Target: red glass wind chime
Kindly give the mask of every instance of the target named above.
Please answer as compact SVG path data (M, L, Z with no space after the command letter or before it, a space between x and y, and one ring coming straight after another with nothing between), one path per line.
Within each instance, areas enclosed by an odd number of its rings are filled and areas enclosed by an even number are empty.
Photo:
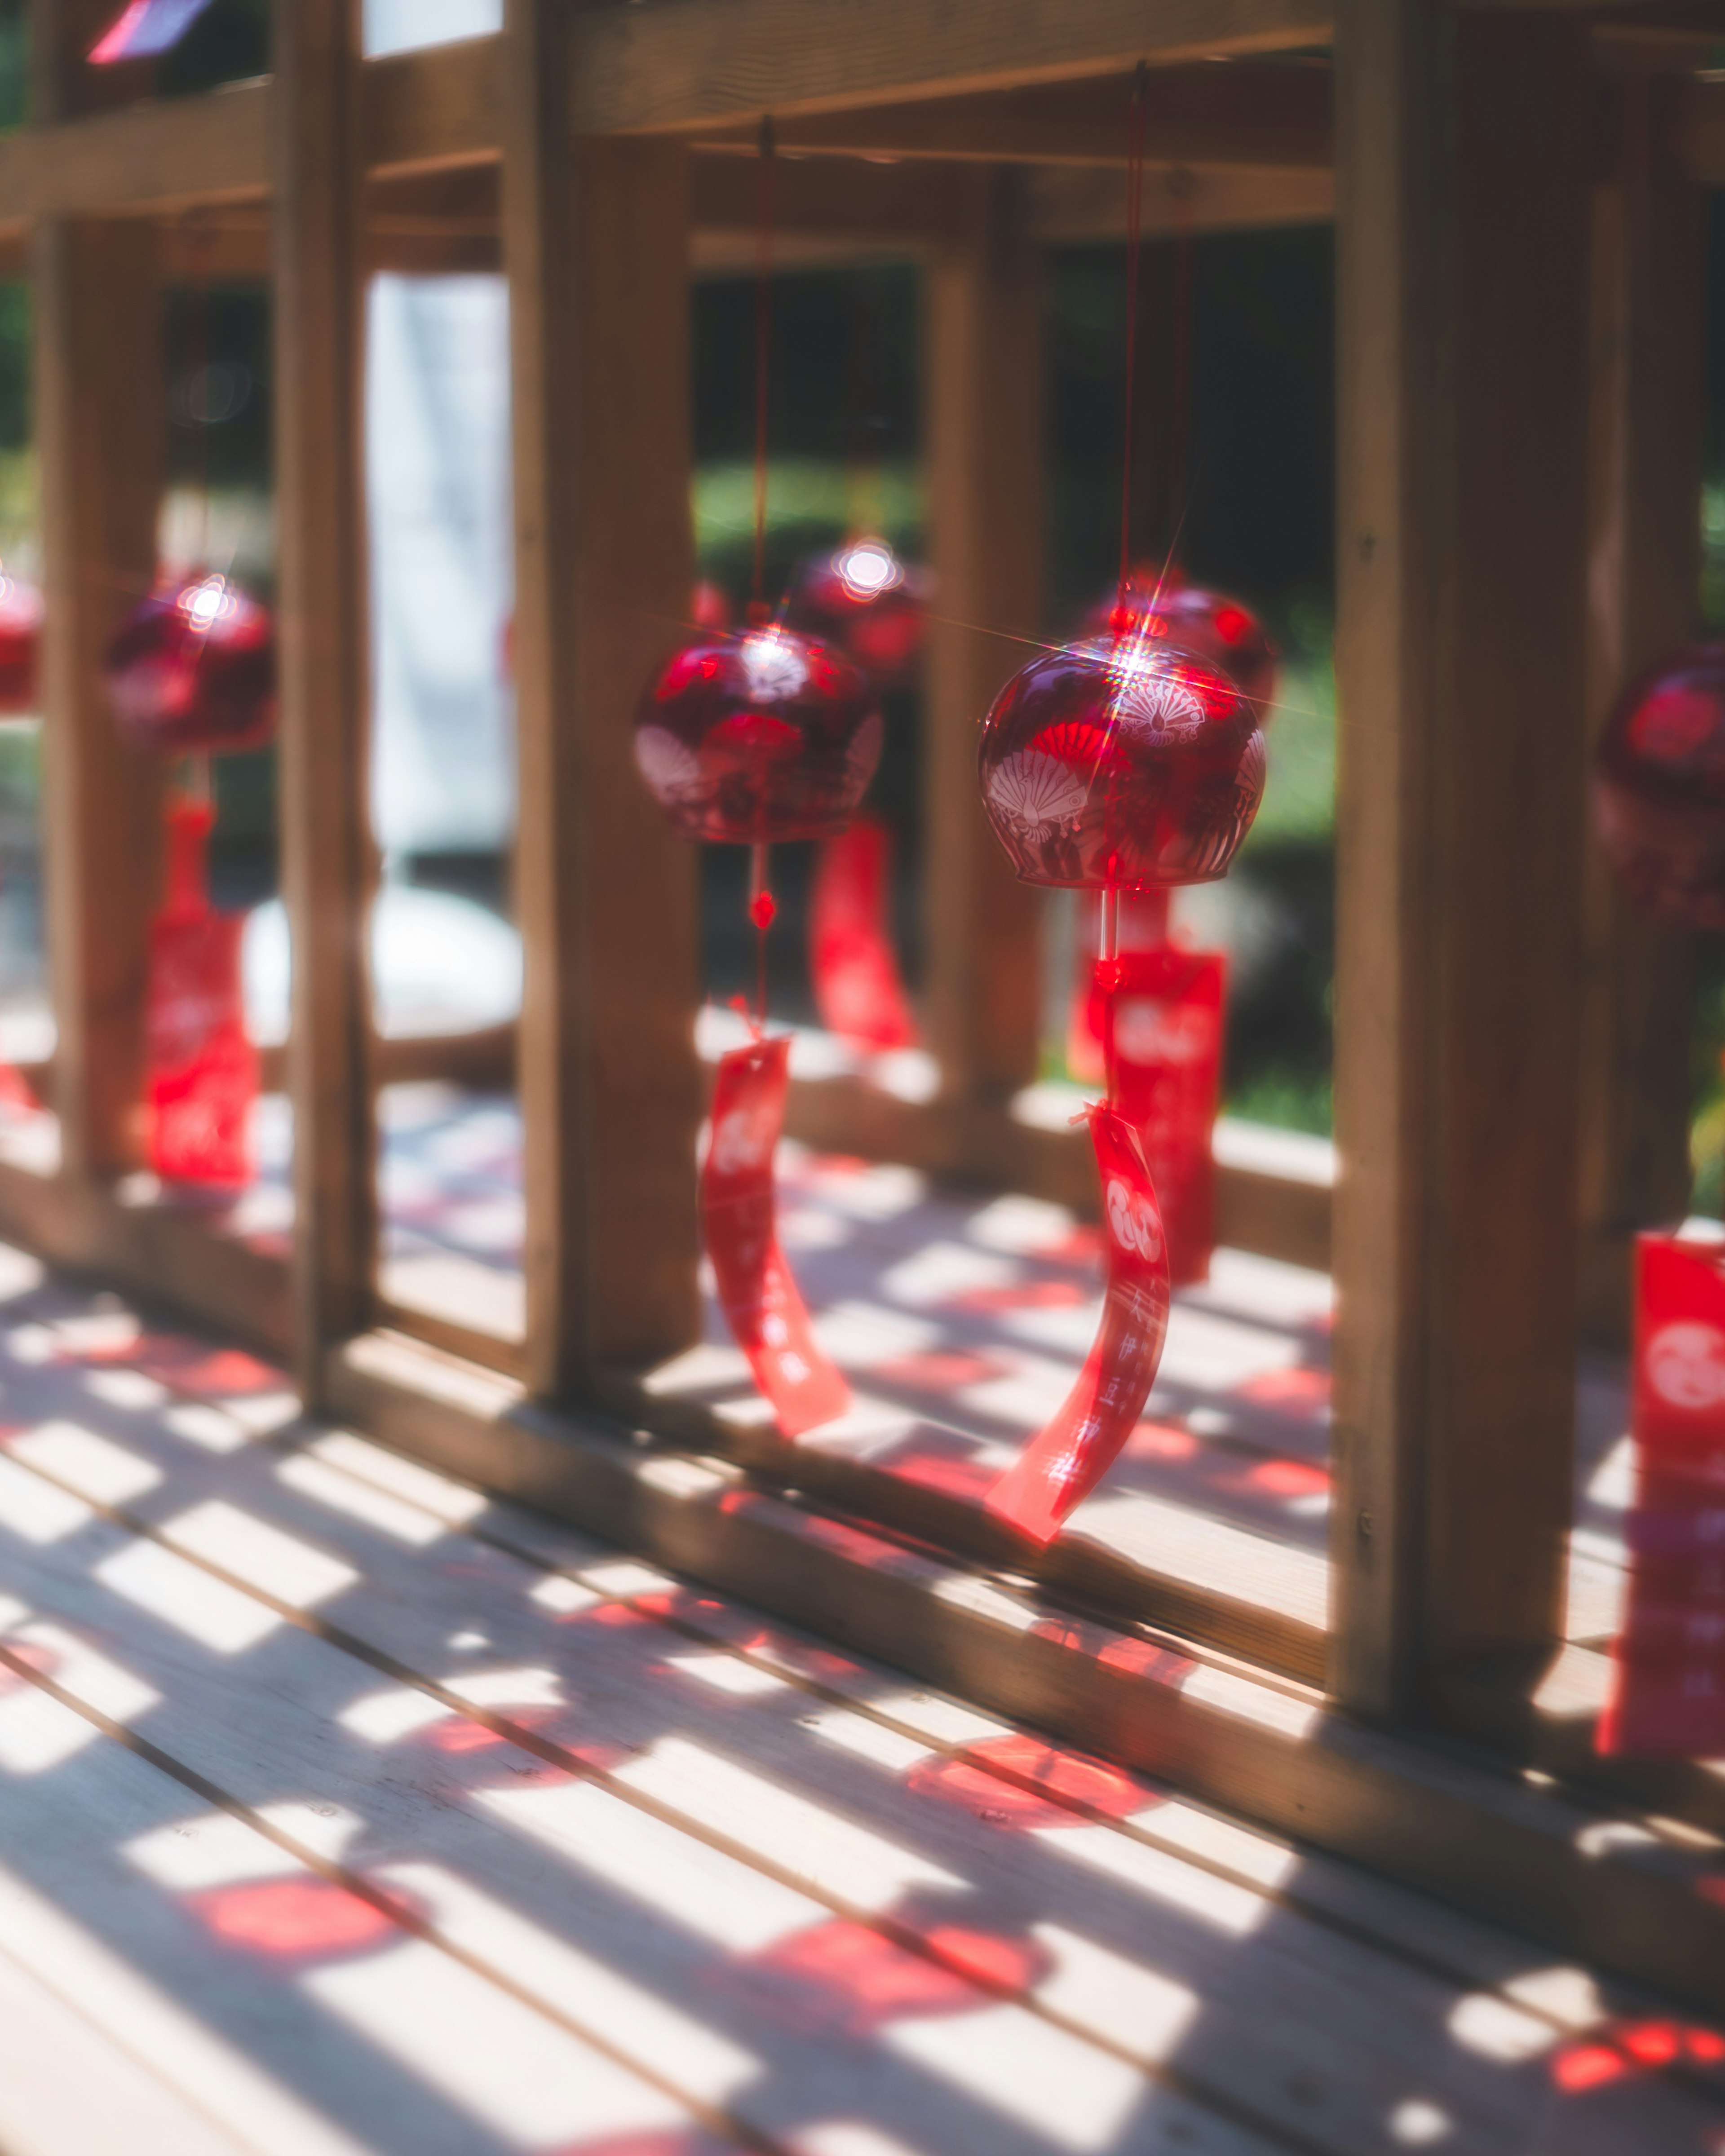
M916 1045L917 1031L901 973L891 927L893 844L891 829L878 814L861 814L820 849L810 892L809 953L812 983L821 1020L829 1031L866 1052L891 1051ZM803 566L793 587L788 617L792 624L841 649L880 689L902 687L913 678L926 631L929 580L926 571L902 561L887 542L865 534Z
M1130 605L1132 407L1141 236L1145 69L1140 65L1132 96L1128 165L1127 448L1123 465L1119 600L1102 632L1034 659L1004 686L983 721L978 764L983 803L996 834L1022 880L1100 894L1099 990L1111 1002L1127 976L1117 947L1121 904L1223 876L1257 813L1266 770L1259 711L1226 670L1152 629L1148 616ZM1105 1473L1142 1414L1161 1357L1169 1311L1169 1255L1165 1224L1139 1130L1123 1106L1112 1014L1109 1016L1106 1098L1086 1111L1099 1174L1106 1268L1102 1320L1092 1349L1067 1399L985 1500L987 1510L1034 1543L1045 1543Z
M680 644L644 694L637 712L633 747L639 773L680 834L697 841L748 846L752 855L749 916L757 934L757 978L749 1043L722 1054L717 1064L701 1183L702 1228L723 1313L786 1437L793 1438L846 1412L851 1398L844 1377L814 1340L806 1309L777 1239L773 1163L788 1091L789 1035L767 1034L767 937L778 909L770 889L769 853L773 843L828 839L842 833L872 776L880 752L881 723L871 683L841 652L788 626L765 602L773 139L769 121L759 136L753 599L740 631L707 631Z
M1067 1069L1081 1083L1102 1080L1111 1050L1117 1105L1137 1128L1155 1178L1168 1240L1171 1281L1176 1288L1206 1280L1214 1243L1215 1180L1212 1136L1219 1100L1227 983L1226 953L1198 949L1171 932L1168 891L1125 896L1119 911L1117 962L1104 972L1094 959L1101 899L1087 901L1067 1030ZM1167 557L1159 564L1139 560L1086 616L1084 634L1106 636L1122 615L1230 677L1264 724L1277 696L1277 653L1259 621L1237 598L1188 581L1177 551L1184 521L1193 371L1195 262L1189 192L1181 192L1173 268L1170 379L1165 432Z
M1636 1460L1635 1500L1624 1525L1631 1561L1623 1627L1613 1647L1613 1690L1597 1736L1601 1752L1716 1758L1725 1747L1725 1232L1689 1223L1675 1231L1646 1232L1636 1237L1630 1419ZM1663 663L1629 688L1607 721L1596 752L1593 789L1594 819L1608 860L1630 894L1653 916L1701 931L1725 929L1725 643L1696 646Z
M901 975L891 923L894 833L882 815L864 812L819 850L810 892L809 938L810 980L822 1024L830 1033L867 1054L914 1046L918 1033ZM882 690L904 689L915 680L926 635L931 581L927 569L903 559L880 531L876 501L863 502L869 454L853 460L851 528L841 546L803 562L793 578L786 617L792 626L840 649ZM858 391L873 344L872 321L865 311L852 326L853 391ZM853 418L862 399L853 398Z
M273 734L278 711L274 627L269 611L210 562L210 495L206 434L201 469L203 567L188 578L160 572L155 588L130 611L111 639L105 659L105 686L118 732L133 749L181 764L163 799L168 854L163 901L151 925L145 1026L146 1154L149 1167L165 1180L230 1188L251 1180L250 1112L259 1090L259 1057L245 1029L240 960L244 917L216 911L208 888L207 849L215 819L210 759L217 753L261 747ZM198 294L198 346L190 377L193 397L208 367L209 296L207 276Z

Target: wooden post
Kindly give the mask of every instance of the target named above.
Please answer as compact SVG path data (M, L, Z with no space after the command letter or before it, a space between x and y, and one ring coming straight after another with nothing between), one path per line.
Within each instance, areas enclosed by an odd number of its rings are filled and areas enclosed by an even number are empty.
M321 1395L324 1350L364 1326L371 1311L376 1238L372 1106L368 1059L370 996L366 948L372 855L365 788L367 588L362 442L362 338L358 250L359 0L276 0L274 19L275 75L275 311L279 534L279 620L282 692L279 790L284 893L292 934L293 1001L287 1062L294 1115L295 1322L300 1381L311 1399Z
M691 519L686 152L666 140L574 137L570 109L572 11L555 0L509 0L506 18L503 217L511 296L520 799L516 886L527 967L518 1062L526 1137L527 1382L542 1396L582 1390L602 1368L655 1361L699 1337L695 1151L701 1093L692 1034L697 993L696 860L665 824L633 767L631 724L637 700L687 617L693 568Z
M1337 1386L1333 1690L1346 1706L1381 1715L1428 1706L1455 1672L1521 1676L1558 1635L1574 1426L1581 794L1576 741L1584 701L1589 83L1585 28L1559 13L1454 12L1437 0L1346 0L1338 14L1339 671L1342 713L1338 810Z
M942 1101L954 1111L953 1139L962 1148L965 1107L1004 1099L1037 1075L1041 1014L1040 893L1015 880L988 826L978 795L976 759L979 724L1000 686L1033 654L1027 641L1042 629L1044 572L1042 342L1040 261L1024 232L1023 174L1006 170L967 174L963 211L934 252L926 278L927 463L936 600L929 645L925 753L925 1002L927 1038L942 1069Z
M37 432L41 473L44 560L44 807L47 928L58 1033L54 1080L64 1172L73 1178L113 1175L136 1164L148 927L159 876L159 779L154 767L121 743L101 687L101 658L113 628L152 583L167 435L160 311L151 228L128 221L58 220L40 223L32 235ZM141 86L133 69L107 75L84 65L83 53L100 27L101 0L35 0L31 18L33 108L39 122L62 121Z
M1697 633L1700 567L1699 503L1705 419L1705 197L1680 164L1676 140L1681 79L1631 71L1621 80L1617 168L1594 203L1593 454L1591 470L1588 751L1625 684ZM1589 1335L1620 1345L1628 1335L1630 1242L1635 1229L1687 1211L1692 978L1688 936L1648 919L1620 893L1591 834L1585 860L1584 913L1587 986L1582 1062L1582 1314Z

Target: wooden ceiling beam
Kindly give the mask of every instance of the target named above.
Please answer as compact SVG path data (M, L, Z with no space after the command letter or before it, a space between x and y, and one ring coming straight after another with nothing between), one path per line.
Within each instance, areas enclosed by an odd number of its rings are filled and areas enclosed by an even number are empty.
M1163 68L1223 55L1274 52L1329 43L1332 10L1325 0L949 0L937 8L920 0L667 0L650 8L607 8L581 18L572 88L581 131L699 132L717 126L789 117L1128 72L1142 59Z
M963 98L941 99L791 119L775 126L780 148L798 155L1094 167L1124 166L1131 77L1117 75ZM1149 165L1322 169L1332 164L1328 68L1245 62L1168 69L1150 78L1146 99L1146 155ZM697 149L752 154L756 131L741 126L696 137Z

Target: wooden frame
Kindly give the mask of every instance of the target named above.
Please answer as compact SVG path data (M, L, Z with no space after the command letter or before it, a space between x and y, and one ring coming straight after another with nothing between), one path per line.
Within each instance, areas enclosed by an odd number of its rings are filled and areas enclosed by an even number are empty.
M170 105L94 111L76 64L90 10L39 0L37 121L0 145L0 249L28 250L38 291L50 618L49 826L60 1026L55 1179L0 1162L0 1219L51 1253L173 1294L206 1316L282 1347L314 1404L362 1401L403 1442L418 1378L388 1395L373 1243L372 1088L378 1070L359 926L373 875L362 780L366 661L359 449L361 279L378 259L448 266L501 260L511 283L522 785L519 871L529 975L517 1050L528 1144L526 1392L678 1430L766 1475L791 1470L711 1420L677 1419L641 1372L692 1338L693 879L628 770L617 714L686 590L688 267L736 265L749 241L751 175L738 159L768 98L803 160L784 237L797 260L912 253L927 266L933 545L955 619L1034 632L1035 249L1121 228L1122 177L1097 113L1140 59L1153 64L1151 165L1194 175L1199 227L1326 216L1342 243L1340 643L1343 698L1336 1269L1342 1291L1328 1685L1365 1717L1435 1718L1502 1737L1560 1638L1579 1272L1598 1321L1620 1308L1626 1232L1681 1200L1683 953L1619 914L1583 844L1582 746L1625 674L1685 629L1693 581L1698 187L1725 177L1725 98L1690 80L1691 47L1650 44L1663 13L1434 0L671 0L589 13L514 0L501 36L384 60L359 59L354 0L280 0L276 75ZM116 773L93 666L112 602L99 594L149 571L153 495L147 374L126 384L106 362L115 309L133 323L130 365L155 300L148 244L161 219L208 205L235 264L274 266L278 315L286 880L298 968L288 1060L298 1140L292 1295L280 1268L215 1258L186 1221L146 1219L110 1187L129 1148L140 927L154 871L147 789ZM855 1082L799 1086L793 1129L938 1170L1068 1195L1085 1178L1077 1142L1014 1121L1013 1091L1034 1074L1029 908L985 842L965 769L969 723L1001 669L973 631L936 635L928 776L931 1029L943 1089L925 1106ZM1227 1584L1106 1577L1055 1553L1043 1578L1317 1681L1321 1613L1269 1613ZM1230 1231L1259 1247L1322 1263L1332 1242L1322 1183L1238 1164L1224 1173ZM450 1383L490 1400L488 1350L444 1327L436 1344L466 1355ZM1554 85L1553 131L1530 143L1517 116L1527 84ZM1339 61L1333 143L1323 74L1286 62L1333 40ZM884 1503L865 1476L826 1475L827 1494L855 1510ZM905 1509L904 1531L968 1532L937 1506Z

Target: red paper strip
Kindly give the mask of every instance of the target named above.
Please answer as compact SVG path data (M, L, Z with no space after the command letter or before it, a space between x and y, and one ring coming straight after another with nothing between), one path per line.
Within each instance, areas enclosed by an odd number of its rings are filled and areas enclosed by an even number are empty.
M131 0L87 55L92 64L105 64L162 54L172 49L212 3L212 0Z
M213 815L207 804L177 800L168 808L169 866L167 897L151 930L151 961L146 1014L146 1099L149 1166L166 1180L229 1186L247 1183L254 1173L249 1136L251 1108L259 1090L259 1057L244 1029L240 966L243 917L217 913L208 902L204 855Z
M1101 1191L1107 1271L1103 1314L1096 1342L1076 1383L1060 1409L989 1494L984 1508L1040 1545L1051 1539L1068 1514L1100 1481L1142 1416L1161 1358L1168 1319L1170 1293L1166 1238L1148 1165L1136 1130L1122 1115L1100 1104L1088 1111Z
M1207 1280L1214 1237L1214 1169L1211 1143L1219 1099L1226 975L1226 960L1219 953L1189 952L1165 944L1158 949L1130 951L1093 968L1090 1016L1098 1039L1113 1038L1115 1106L1139 1132L1166 1228L1172 1285L1178 1288Z
M788 1036L779 1036L728 1051L719 1060L712 1101L710 1142L701 1171L701 1199L706 1245L715 1271L719 1301L732 1334L747 1358L758 1388L774 1408L782 1432L791 1439L848 1412L851 1399L845 1379L814 1341L805 1306L777 1241L773 1159L783 1123L788 1083Z
M889 926L892 840L888 827L874 819L858 817L841 836L826 841L820 850L811 899L810 958L815 1000L824 1026L840 1038L871 1050L888 1050L915 1045L916 1029L903 987Z
M1637 1238L1632 1425L1637 1455L1636 1502L1625 1525L1631 1569L1624 1630L1614 1645L1614 1689L1597 1738L1600 1752L1714 1758L1725 1754L1725 1245L1648 1233Z

